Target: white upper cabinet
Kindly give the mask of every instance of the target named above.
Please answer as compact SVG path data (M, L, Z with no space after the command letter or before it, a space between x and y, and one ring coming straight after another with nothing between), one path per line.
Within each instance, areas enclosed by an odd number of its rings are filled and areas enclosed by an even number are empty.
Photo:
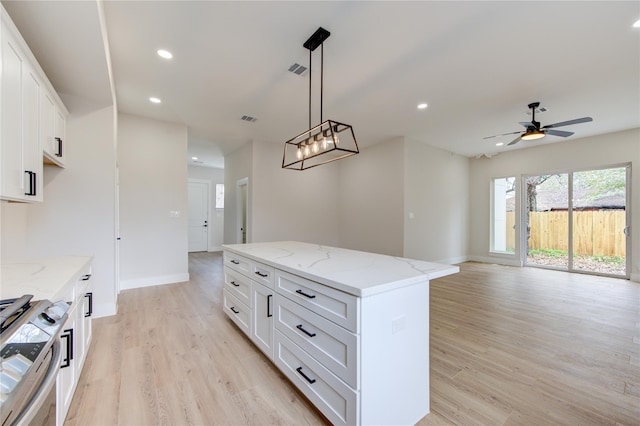
M41 99L41 138L45 163L64 167L65 145L65 129L66 115L53 96L48 91L43 91Z
M10 32L5 13L3 13L0 46L2 62L0 84L0 126L2 130L0 134L0 160L2 168L0 175L0 197L5 200L34 202L32 201L42 201L42 153L40 141L40 98L42 86L21 45L20 39Z
M48 163L63 167L65 147L65 124L67 112L39 65L4 8L0 4L0 118L0 199L9 201L36 202L43 200L43 158Z

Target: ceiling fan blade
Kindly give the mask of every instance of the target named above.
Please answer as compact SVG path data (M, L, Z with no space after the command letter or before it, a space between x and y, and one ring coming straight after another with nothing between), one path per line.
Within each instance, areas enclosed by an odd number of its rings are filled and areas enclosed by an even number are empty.
M573 132L564 131L558 130L545 130L544 133L551 135L563 137L567 137L572 135L575 133Z
M519 135L519 136L508 144L510 147L510 145L514 145L515 144L521 140L522 135Z
M482 138L484 139L482 140L498 137L507 135L518 134L522 132L520 131L515 131L517 132L512 132L503 134L495 135Z
M591 117L582 117L584 118L575 119L556 123L544 126L542 129L546 129L560 127L575 124L594 121Z

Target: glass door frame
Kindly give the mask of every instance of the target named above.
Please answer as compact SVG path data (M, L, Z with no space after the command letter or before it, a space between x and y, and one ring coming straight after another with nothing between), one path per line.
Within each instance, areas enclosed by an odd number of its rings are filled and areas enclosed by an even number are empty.
M522 266L556 270L593 275L630 279L631 272L632 246L631 235L630 231L631 227L631 210L632 202L631 197L632 173L631 162L594 167L564 170L551 172L523 174L519 176L520 180L520 230L519 234L520 244L520 263ZM613 169L615 168L625 168L626 172L625 192L625 241L626 245L625 252L625 275L620 275L603 273L573 268L573 220L573 173L597 170ZM567 234L568 260L567 269L559 267L540 265L527 262L528 252L528 246L527 229L529 225L528 221L527 178L533 176L539 176L543 174L547 175L558 174L567 174L568 178L568 236Z

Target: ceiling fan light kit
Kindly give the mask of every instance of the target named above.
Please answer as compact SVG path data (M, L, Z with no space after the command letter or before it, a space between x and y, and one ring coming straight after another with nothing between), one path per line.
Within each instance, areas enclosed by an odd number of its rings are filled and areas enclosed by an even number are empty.
M282 168L301 171L360 153L352 126L332 120L322 121L323 81L323 43L330 36L330 32L321 27L302 45L309 51L309 129L285 142L282 164ZM311 124L311 111L312 53L317 47L321 47L320 104L320 124L312 128Z
M509 146L517 143L521 140L533 140L540 139L548 135L563 137L567 137L575 134L573 132L558 130L553 130L554 128L593 121L592 117L586 117L560 122L544 126L541 127L540 122L535 120L536 111L541 112L547 111L545 108L538 109L540 102L533 102L528 105L528 107L531 111L532 118L530 122L519 122L526 130L524 132L520 131L513 132L485 137L483 140L501 136L519 134L515 139L508 144Z

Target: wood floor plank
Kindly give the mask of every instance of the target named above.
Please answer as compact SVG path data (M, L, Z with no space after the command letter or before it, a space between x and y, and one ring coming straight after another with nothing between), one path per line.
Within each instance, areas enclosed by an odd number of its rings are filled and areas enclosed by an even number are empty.
M418 425L640 425L640 284L623 280L531 268L518 268L469 262L461 264L461 273L432 281L430 290L431 412ZM220 253L190 253L190 282L124 291L119 296L118 316L94 320L94 339L66 423L68 425L259 425L268 424L295 425L328 423L222 312L223 267Z

